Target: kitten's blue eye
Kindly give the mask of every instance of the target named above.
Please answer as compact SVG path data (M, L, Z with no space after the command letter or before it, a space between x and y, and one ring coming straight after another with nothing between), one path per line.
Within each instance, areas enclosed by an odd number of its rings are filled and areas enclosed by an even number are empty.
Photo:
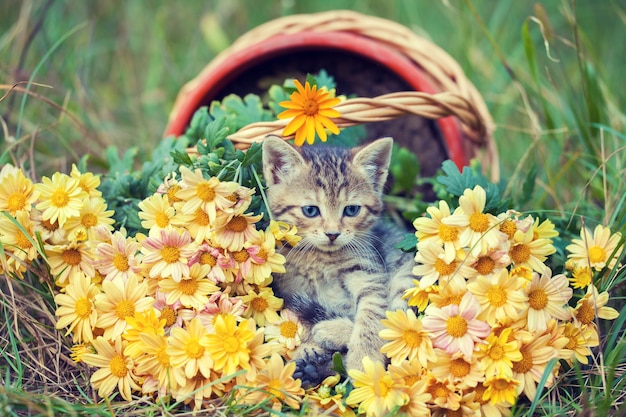
M317 216L321 214L320 213L319 207L311 205L309 206L304 206L302 207L302 211L305 216L309 218L312 218Z
M349 205L345 207L343 212L344 216L350 217L354 217L358 215L360 211L361 207L362 206L356 205Z

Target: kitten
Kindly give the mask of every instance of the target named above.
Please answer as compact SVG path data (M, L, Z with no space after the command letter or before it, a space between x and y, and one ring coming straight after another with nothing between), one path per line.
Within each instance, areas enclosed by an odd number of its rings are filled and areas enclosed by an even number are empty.
M405 232L380 219L383 209L382 192L387 176L393 142L392 138L384 138L354 149L323 147L293 147L279 138L270 136L263 141L263 157L264 175L268 186L267 195L270 210L275 220L285 221L296 225L302 240L286 254L286 274L275 274L273 285L276 295L284 299L285 307L295 312L306 326L306 333L302 344L295 353L297 368L296 375L307 385L314 385L332 373L332 356L336 351L342 353L346 369L362 369L363 356L385 362L385 356L379 352L383 342L378 336L386 310L407 309L407 303L401 298L404 290L413 286L413 255L394 248L403 237Z

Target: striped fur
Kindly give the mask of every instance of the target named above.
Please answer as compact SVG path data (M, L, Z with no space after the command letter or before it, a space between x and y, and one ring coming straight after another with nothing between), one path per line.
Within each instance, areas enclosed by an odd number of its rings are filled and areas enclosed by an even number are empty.
M321 147L294 148L278 138L268 136L263 144L264 173L268 186L267 194L273 218L296 225L303 239L297 246L286 251L286 273L275 276L273 285L276 294L285 299L285 307L295 312L307 326L308 332L302 345L295 357L329 357L328 351L345 353L344 362L348 369L362 369L362 357L367 356L384 361L384 357L379 351L383 343L378 334L386 311L407 307L401 297L405 289L412 286L412 256L393 248L403 238L403 232L380 219L383 210L382 193L386 178L392 146L391 138L381 139L363 147L352 149ZM317 206L320 215L307 216L302 207ZM360 206L358 213L346 211L346 206Z

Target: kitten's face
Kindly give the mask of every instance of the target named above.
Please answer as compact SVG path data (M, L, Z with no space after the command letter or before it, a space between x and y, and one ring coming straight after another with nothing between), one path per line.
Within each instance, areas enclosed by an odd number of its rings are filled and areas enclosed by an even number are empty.
M269 187L267 194L271 211L275 219L284 221L297 225L298 233L304 238L300 244L303 248L312 247L325 252L335 251L347 246L357 247L359 237L367 233L377 220L383 208L381 193L386 178L392 143L391 138L382 139L364 147L352 149L341 149L318 147L307 147L299 149L290 146L280 139L269 137L263 142L264 174Z

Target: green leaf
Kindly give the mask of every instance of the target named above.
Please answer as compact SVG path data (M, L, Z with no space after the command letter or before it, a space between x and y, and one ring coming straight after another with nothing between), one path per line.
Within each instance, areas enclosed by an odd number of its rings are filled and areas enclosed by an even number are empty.
M262 165L262 147L260 143L253 143L249 148L244 154L244 157L240 164L244 167L249 167L253 165Z
M409 195L413 193L413 189L420 171L420 164L416 154L407 149L394 144L390 167L390 172L393 178L393 184L391 190L391 194L394 195L405 193Z
M318 84L318 83L315 76L309 73L307 73L306 80L310 85L311 87L319 85Z
M133 168L134 160L138 152L138 148L136 147L129 148L124 154L122 158L120 158L118 152L118 148L114 146L111 146L106 149L105 153L107 161L109 165L109 173L114 174L125 174L131 172Z
M231 122L227 124L234 131L241 129L243 127L255 122L272 120L273 116L270 111L266 110L263 106L259 96L252 94L248 94L242 99L238 96L232 94L225 97L220 104L218 101L211 104L210 114L215 118L224 117L227 122Z
M276 85L272 85L268 91L268 95L269 99L268 102L268 106L273 113L277 115L286 109L278 103L285 101L290 101L290 93L284 88Z
M204 106L195 111L189 126L185 133L185 135L191 138L194 142L202 138L204 133L205 127L213 118L209 115L208 108Z
M340 374L345 375L347 375L347 372L343 363L342 357L340 353L339 352L335 352L332 357L333 367L332 369Z
M188 153L183 151L176 150L171 152L171 156L172 156L174 161L176 164L189 166L193 165L193 160L192 162L191 158Z
M416 251L416 246L418 241L416 236L415 233L406 233L402 241L397 244L396 244L395 248L399 249L405 252L412 252Z
M329 90L332 90L336 88L336 83L334 79L326 70L322 69L321 69L317 75L315 75L315 79L318 86L321 87L325 87Z

